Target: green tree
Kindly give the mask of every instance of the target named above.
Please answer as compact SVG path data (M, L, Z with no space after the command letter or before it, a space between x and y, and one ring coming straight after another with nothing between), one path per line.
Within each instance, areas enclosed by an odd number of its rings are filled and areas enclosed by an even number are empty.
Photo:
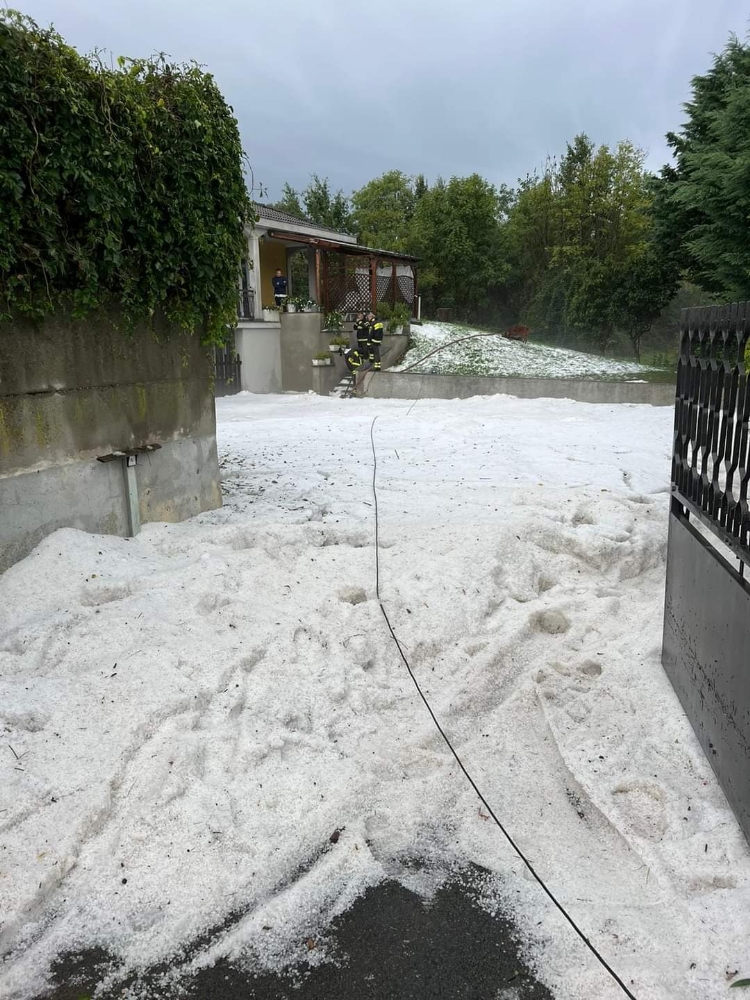
M659 247L650 241L634 259L615 287L610 307L613 323L627 334L637 361L641 361L641 341L677 293L679 285L679 270L670 258L662 254Z
M675 165L663 168L654 203L655 219L663 254L676 253L689 278L708 291L717 293L726 300L750 298L750 168L750 46L732 36L723 53L717 56L709 73L692 78L692 100L684 107L689 118L679 133L669 133L667 138L675 156Z
M282 198L272 206L278 210L286 212L302 220L305 216L299 193L287 182L285 182L282 189Z
M328 179L312 174L309 183L301 193L285 182L282 189L282 198L271 206L281 211L285 211L296 217L309 220L320 225L328 226L342 232L348 232L351 227L351 208L348 200L341 190L332 193Z
M415 182L400 170L392 170L370 181L352 194L353 224L361 243L365 245L398 252L405 252L409 245L409 229L417 201ZM424 193L421 184L419 189Z
M503 259L500 234L511 196L507 188L498 189L477 174L464 178L453 177L449 182L440 179L422 195L416 205L411 228L411 245L415 253L423 258L421 284L436 306L443 304L455 307L468 318L489 307L507 275L507 267Z
M549 161L541 177L532 174L521 181L506 224L501 234L504 255L508 268L507 288L511 304L520 318L546 328L559 328L564 322L564 299L558 292L560 269L554 274L551 266L554 249L558 245L561 226L561 212L555 189L554 163Z
M560 242L553 255L554 260L563 266L569 285L566 313L567 323L584 331L603 352L611 342L620 317L613 305L615 296L626 280L635 262L645 251L649 226L647 180L643 167L644 154L627 141L619 143L614 151L603 145L597 150L587 137L578 135L562 159L559 171L559 195L561 202L562 228Z
M663 257L653 238L653 225L649 213L652 198L649 180L643 169L643 153L628 142L597 148L586 135L578 135L559 161L549 160L542 176L531 177L522 182L502 236L509 266L509 294L522 319L564 335L575 330L605 351L619 329L626 333L637 356L642 337L678 285L673 259Z
M313 174L309 183L302 194L302 198L305 214L311 221L345 232L351 228L351 211L349 201L341 190L332 194L328 179L321 179L317 174Z

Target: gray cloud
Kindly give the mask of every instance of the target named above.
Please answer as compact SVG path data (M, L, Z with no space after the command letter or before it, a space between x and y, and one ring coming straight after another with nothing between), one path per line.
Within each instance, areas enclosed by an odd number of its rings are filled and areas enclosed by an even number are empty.
M391 167L433 178L477 171L496 183L509 182L542 165L547 154L558 153L577 131L587 131L597 143L629 138L648 151L648 165L656 170L668 157L663 133L680 125L691 76L708 68L712 52L722 50L730 32L745 35L749 10L742 0L475 0L471 4L438 0L319 0L272 5L236 0L213 0L191 10L183 0L27 0L22 9L41 23L52 21L71 44L84 51L98 47L129 56L164 51L179 60L196 59L211 70L235 111L255 174L276 198L285 179L300 187L314 171L348 192Z

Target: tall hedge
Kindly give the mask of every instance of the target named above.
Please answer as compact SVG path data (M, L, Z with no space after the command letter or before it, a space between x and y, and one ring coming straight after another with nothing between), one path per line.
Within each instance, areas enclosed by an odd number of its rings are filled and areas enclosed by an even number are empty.
M97 56L82 57L52 29L43 29L16 12L0 11L0 321L19 313L39 317L65 306L79 316L114 300L129 323L140 321L161 311L184 328L200 330L209 341L219 341L236 316L237 274L244 249L243 226L249 212L237 123L211 76L195 65L173 65L163 57L144 60L120 59L111 67Z

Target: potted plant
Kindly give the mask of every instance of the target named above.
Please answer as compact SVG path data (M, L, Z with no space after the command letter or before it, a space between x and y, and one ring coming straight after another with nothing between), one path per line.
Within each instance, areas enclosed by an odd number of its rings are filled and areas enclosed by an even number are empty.
M334 311L325 315L325 323L324 327L325 331L338 335L342 329L343 325L343 318L340 312Z
M275 305L263 306L262 312L264 322L278 322L281 308Z
M329 345L329 351L336 354L340 349L349 347L349 342L347 338L340 336L334 336L330 338Z
M409 323L411 316L408 306L404 303L397 303L391 312L388 327L388 333L395 335L401 335L405 326Z
M333 363L332 362L329 352L320 352L313 357L312 361L312 365L316 367L329 366Z
M293 296L287 300L288 305L293 307L288 311L302 312L306 311L307 299L300 296Z
M313 299L308 299L304 304L302 308L303 312L313 313L319 311L318 305Z

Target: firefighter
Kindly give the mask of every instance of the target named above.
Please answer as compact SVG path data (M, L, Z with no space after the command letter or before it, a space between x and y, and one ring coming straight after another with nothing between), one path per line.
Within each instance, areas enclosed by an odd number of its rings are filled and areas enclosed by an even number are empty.
M349 348L339 352L343 355L349 374L350 383L348 389L345 393L346 397L354 395L356 384L357 373L361 370L363 363L363 359L358 350Z
M354 324L354 330L357 341L357 349L362 359L367 358L370 350L370 326L365 316L364 312L357 312Z
M363 358L358 349L345 349L342 352L349 372L354 376L359 371L363 363Z
M370 322L370 330L369 359L372 364L373 369L377 371L381 370L381 357L380 353L384 335L384 321L376 318L375 314L371 312L368 318Z

